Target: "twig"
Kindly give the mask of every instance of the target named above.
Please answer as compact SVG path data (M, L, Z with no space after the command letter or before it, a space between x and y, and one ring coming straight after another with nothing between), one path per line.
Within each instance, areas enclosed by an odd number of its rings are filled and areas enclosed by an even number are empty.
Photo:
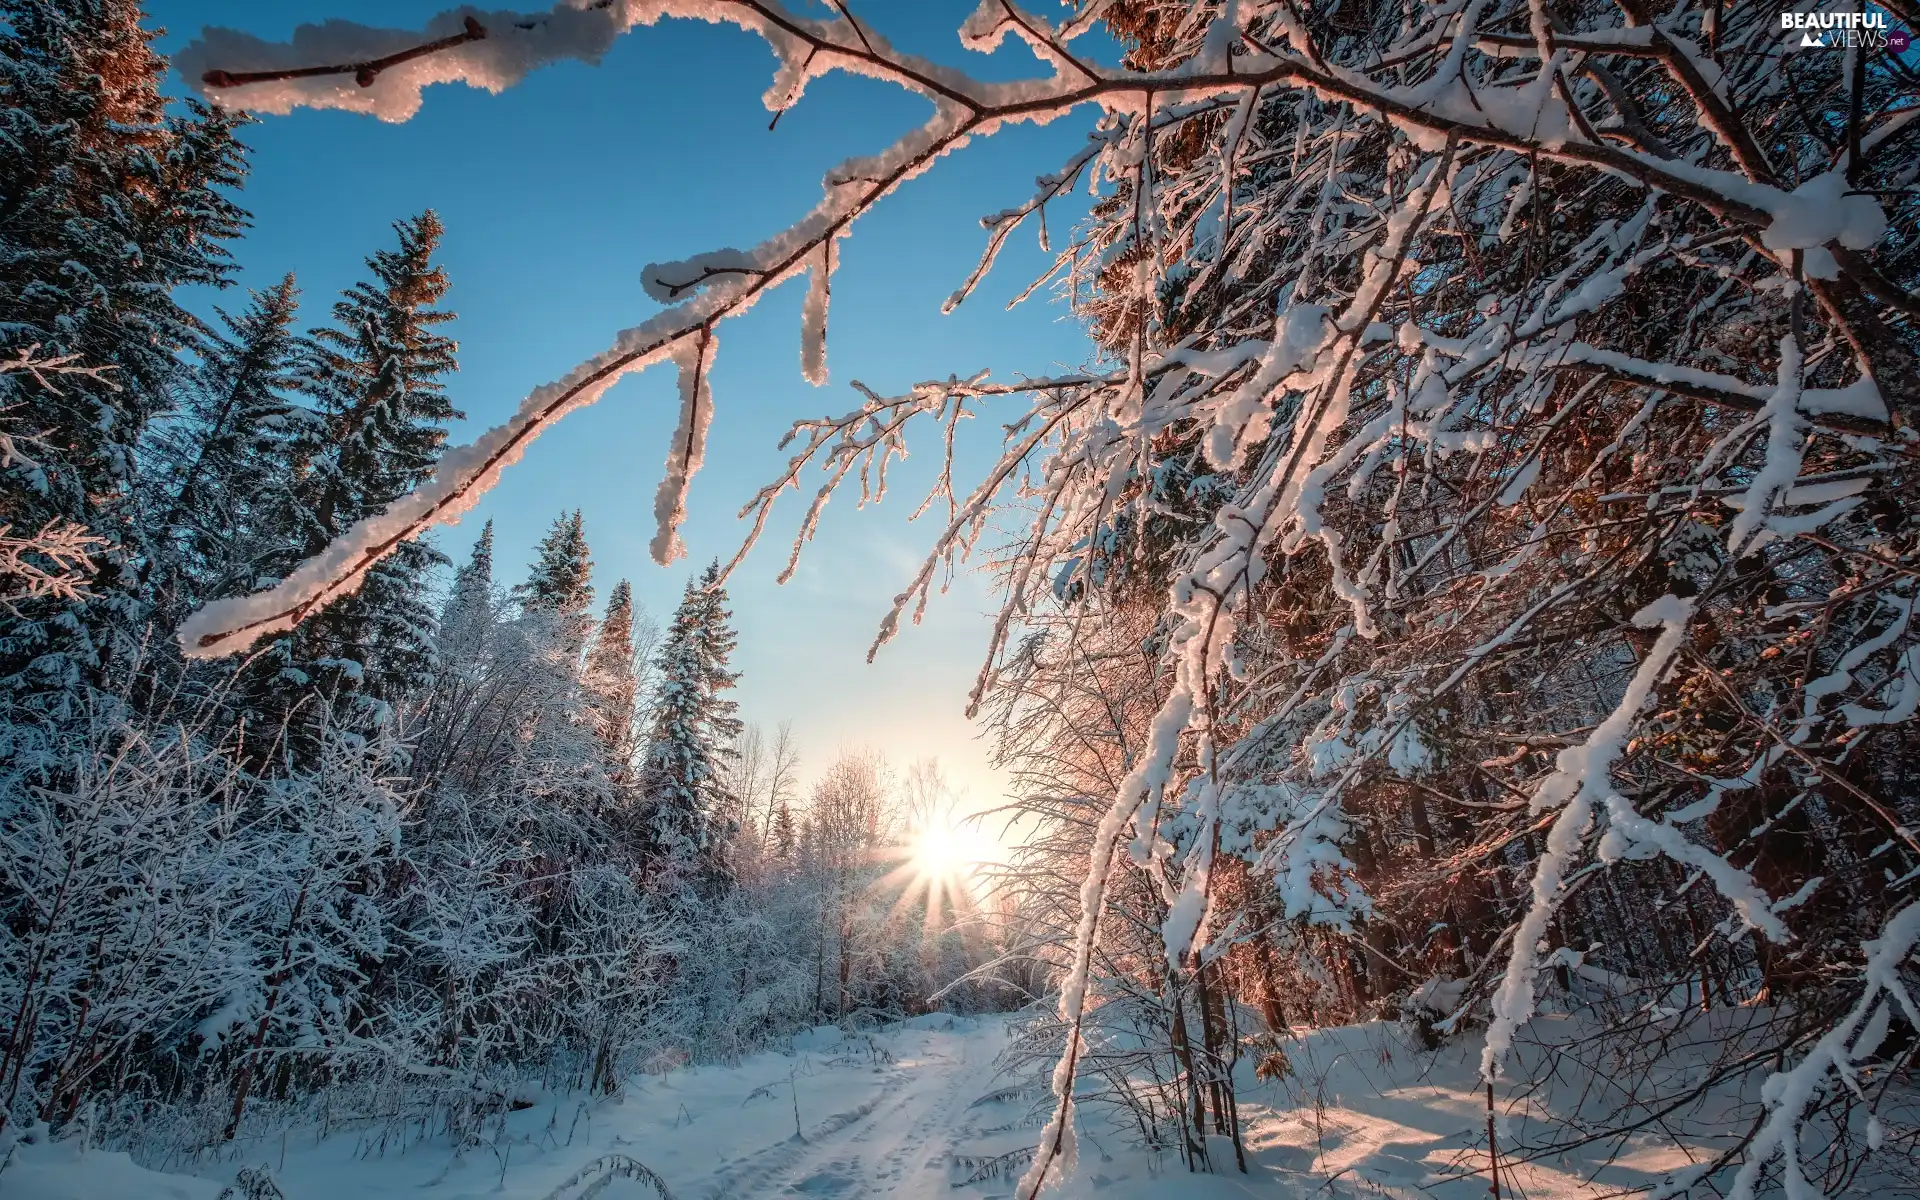
M223 89L258 83L341 74L353 74L359 87L371 87L381 72L391 67L466 43L486 39L488 32L475 17L466 16L461 33L428 42L379 58L355 63L271 70L233 72L220 69L209 70L202 75L202 82L209 87Z

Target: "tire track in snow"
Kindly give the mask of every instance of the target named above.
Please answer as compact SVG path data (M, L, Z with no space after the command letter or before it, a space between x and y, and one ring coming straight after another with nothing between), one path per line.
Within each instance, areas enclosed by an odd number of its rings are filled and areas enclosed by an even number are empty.
M926 1054L861 1107L828 1119L803 1142L788 1141L717 1170L689 1194L714 1200L761 1200L784 1196L805 1196L846 1200L885 1196L922 1197L944 1196L950 1191L945 1170L961 1137L975 1131L965 1109L992 1077L998 1041L958 1033L930 1040Z
M971 1088L963 1085L972 1081L979 1069L978 1064L968 1064L970 1050L990 1063L993 1056L971 1045L971 1039L959 1039L958 1046L961 1057L953 1070L944 1073L944 1085L939 1090L940 1099L880 1161L876 1174L884 1194L897 1192L910 1176L909 1158L925 1153L930 1136L941 1130L941 1149L923 1159L920 1167L911 1169L912 1174L942 1172L931 1184L944 1190L947 1182L941 1169L950 1162L961 1135L971 1131L971 1121L961 1130L954 1127L955 1109L965 1112L971 1101Z
M791 1138L731 1163L724 1164L692 1190L690 1194L711 1200L779 1194L768 1189L769 1185L811 1156L836 1135L866 1119L885 1102L904 1088L910 1079L903 1077L888 1082L877 1095L856 1108L830 1116L807 1135L806 1139Z

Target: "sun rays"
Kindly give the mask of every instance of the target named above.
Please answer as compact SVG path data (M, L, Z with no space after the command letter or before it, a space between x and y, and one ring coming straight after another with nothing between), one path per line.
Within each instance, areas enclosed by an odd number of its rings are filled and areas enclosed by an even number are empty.
M913 829L893 852L900 862L883 880L883 886L900 890L891 915L896 920L910 918L916 909L924 908L926 933L930 938L955 924L977 907L983 870L1004 857L1004 847L976 821L958 820L949 815L926 820Z

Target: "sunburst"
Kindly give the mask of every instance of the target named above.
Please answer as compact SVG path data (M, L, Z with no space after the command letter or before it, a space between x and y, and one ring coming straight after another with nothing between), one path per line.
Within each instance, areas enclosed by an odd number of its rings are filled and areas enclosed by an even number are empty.
M953 820L949 817L924 821L895 851L901 863L887 877L886 883L902 888L893 910L896 917L903 916L924 901L927 934L931 937L977 905L983 870L1004 857L1004 848L976 821Z

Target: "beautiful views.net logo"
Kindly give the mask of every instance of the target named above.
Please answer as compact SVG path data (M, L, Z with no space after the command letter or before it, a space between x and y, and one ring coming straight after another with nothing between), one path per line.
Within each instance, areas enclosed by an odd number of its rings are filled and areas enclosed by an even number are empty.
M1789 12L1780 14L1781 29L1798 34L1797 46L1801 48L1853 48L1904 53L1912 42L1908 31L1892 27L1888 14L1882 11L1863 12Z

